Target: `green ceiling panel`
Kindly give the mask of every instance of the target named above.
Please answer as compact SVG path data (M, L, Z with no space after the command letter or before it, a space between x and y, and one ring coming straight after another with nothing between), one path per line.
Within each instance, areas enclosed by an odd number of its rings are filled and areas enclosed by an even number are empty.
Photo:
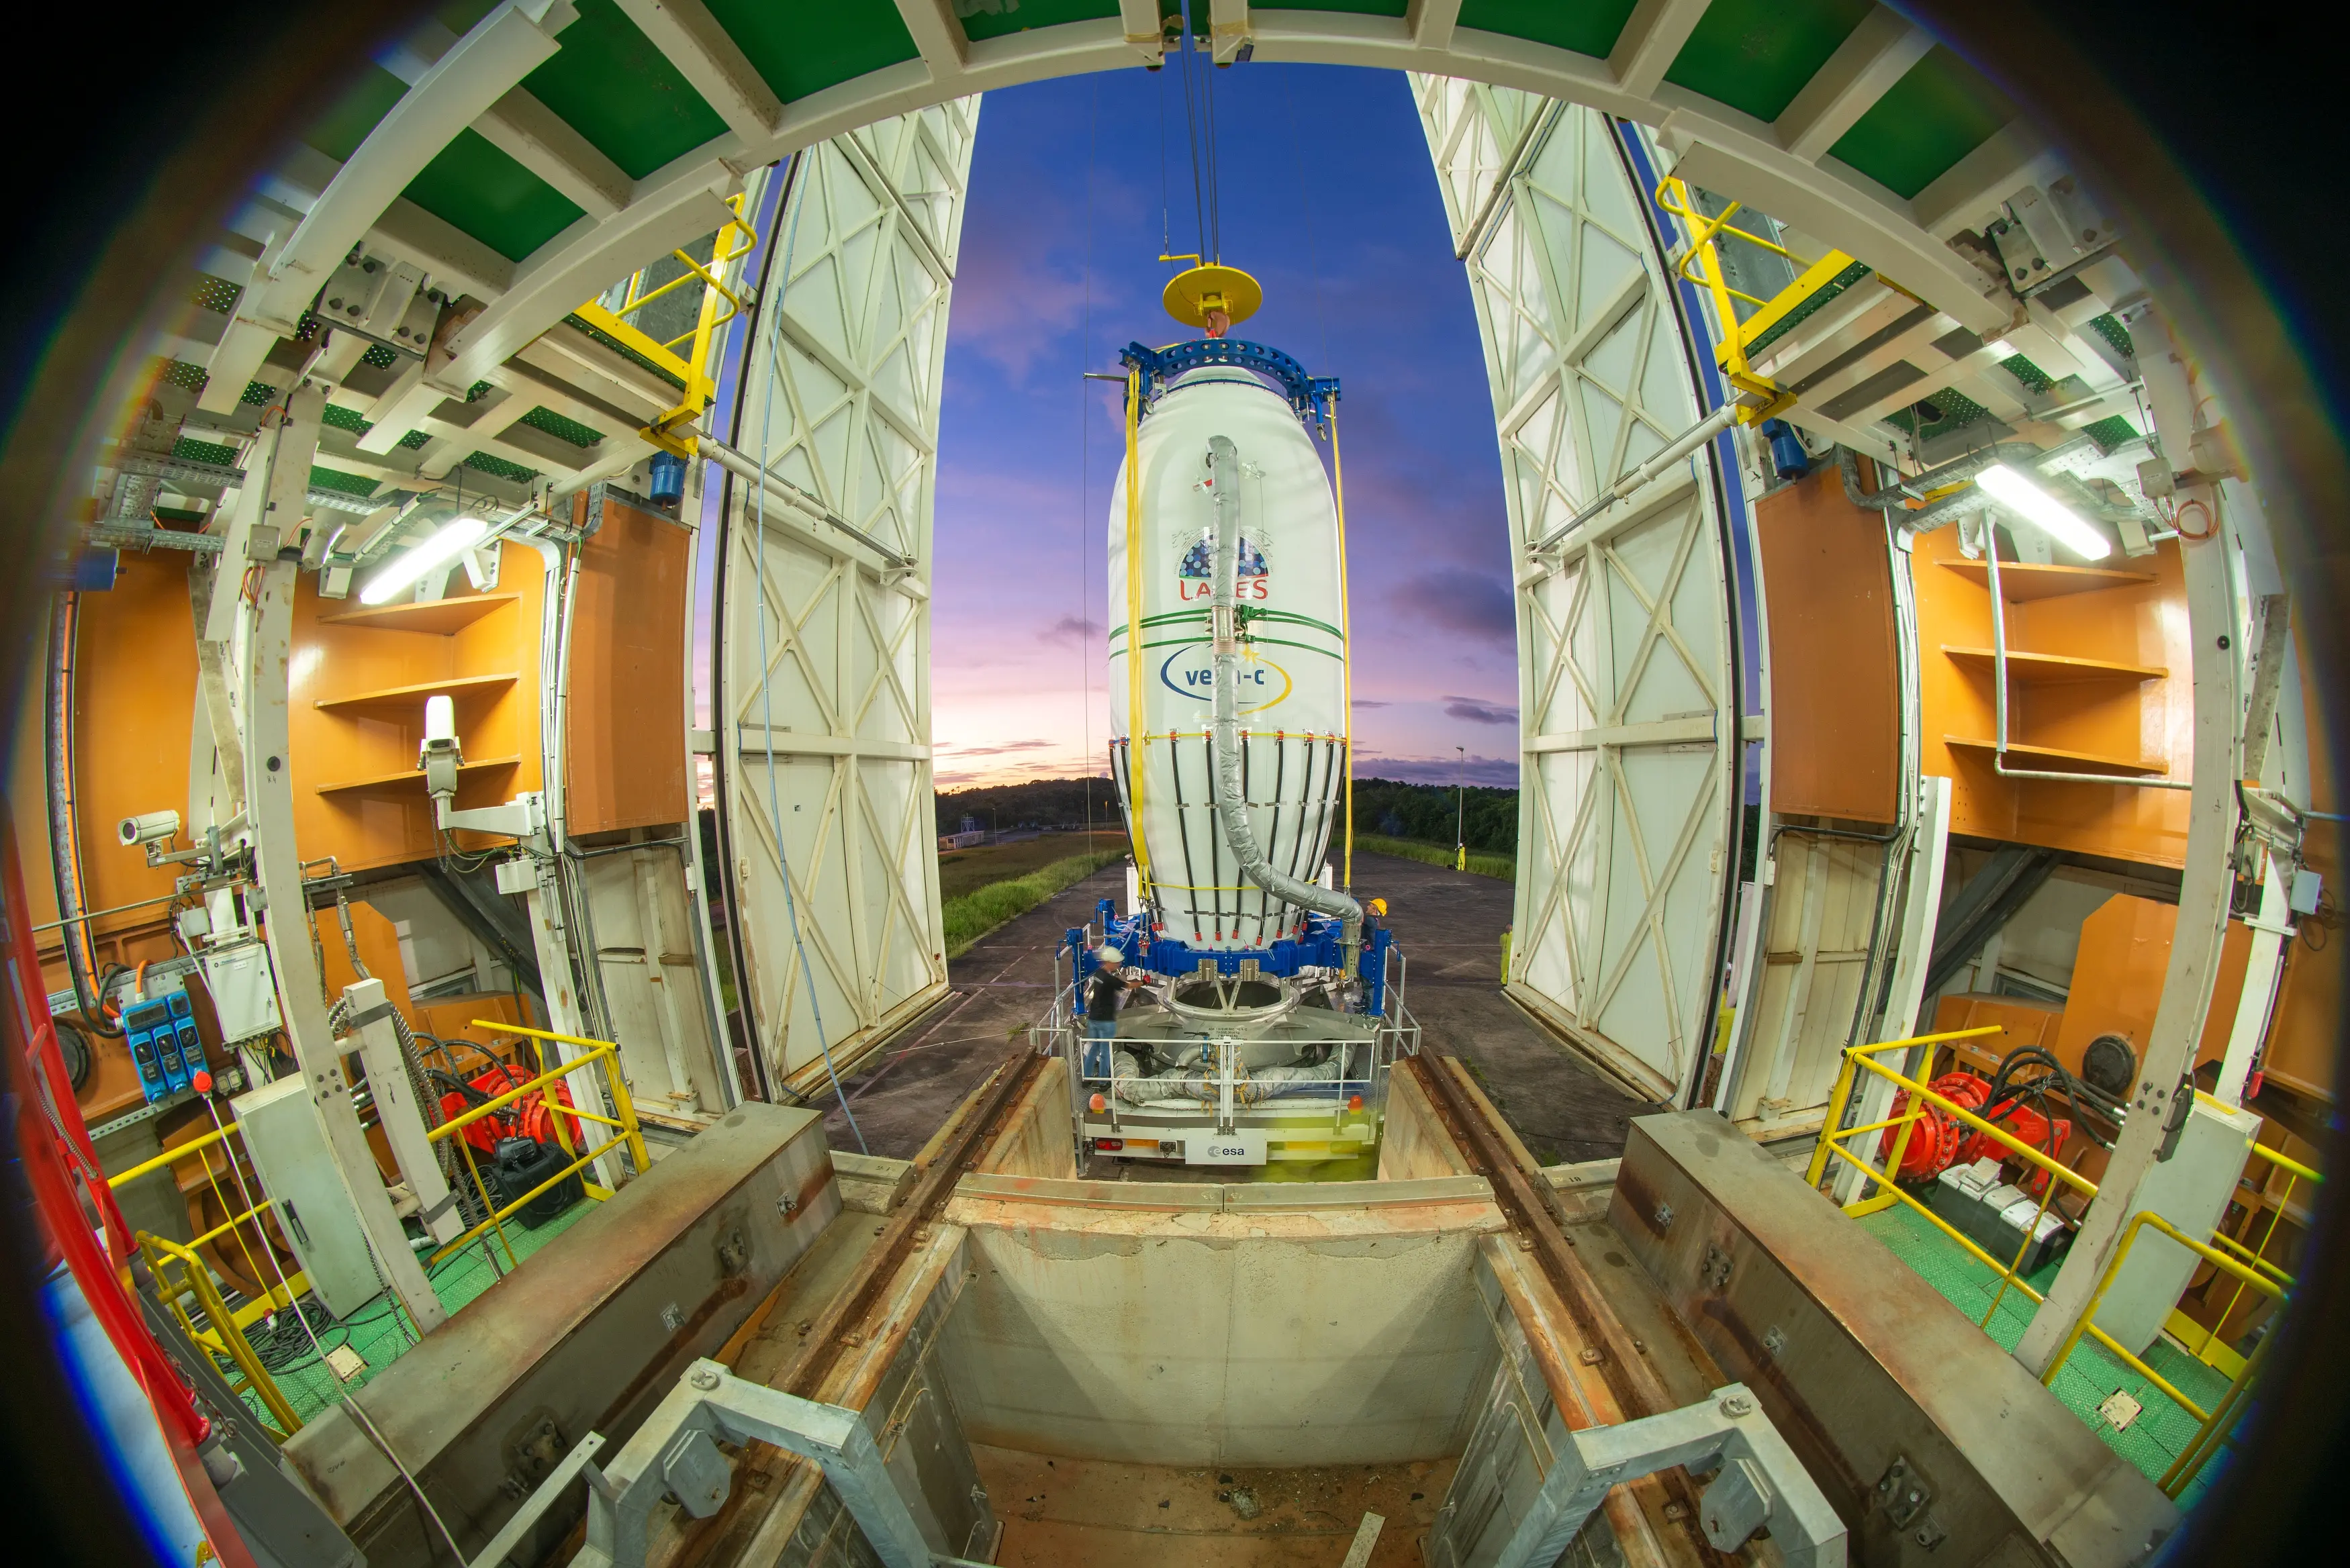
M425 168L402 193L410 200L512 260L521 261L584 214L576 205L473 130L465 130Z
M1120 9L1116 0L956 0L966 36L974 41L1004 36L1029 29L1118 16Z
M1636 0L1464 0L1457 21L1460 27L1488 30L1598 57L1607 57L1635 7Z
M537 406L521 418L520 423L540 430L583 449L593 446L604 439L602 433L544 406Z
M339 162L348 161L371 130L406 92L405 85L380 67L369 65L363 75L303 137L315 149Z
M724 120L691 89L679 71L609 0L576 0L580 19L560 35L560 50L524 79L523 86L633 178L639 180L724 132Z
M315 465L310 469L309 483L311 487L364 497L373 495L379 485L379 480Z
M1948 47L1937 45L1853 126L1831 150L1832 155L1904 198L1912 198L2013 118L2013 108L1995 88Z
M206 442L189 437L181 437L175 441L172 456L182 461L224 466L234 466L238 455L235 448L224 444Z
M465 460L461 466L517 483L526 484L540 476L539 472L513 462L491 453L477 451Z
M1764 120L1774 120L1875 5L1873 0L1712 0L1664 79Z
M2140 433L2126 416L2113 415L2082 427L2080 433L2088 436L2097 444L2101 452L2109 454L2117 449L2137 439Z
M885 67L919 58L919 53L892 0L826 0L822 5L780 4L775 0L706 0L706 6L778 97L788 102Z

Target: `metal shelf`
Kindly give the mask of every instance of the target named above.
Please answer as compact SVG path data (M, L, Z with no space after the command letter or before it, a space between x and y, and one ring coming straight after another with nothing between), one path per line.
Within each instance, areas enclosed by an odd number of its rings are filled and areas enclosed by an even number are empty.
M2006 659L2011 678L2020 684L2043 686L2106 683L2134 685L2168 677L2168 668L2142 666L2100 659L2009 650ZM1943 645L1942 651L1960 665L1991 673L1996 666L1994 649Z
M404 793L422 791L425 776L421 770L411 769L357 779L317 785L317 793L322 795L348 793ZM461 774L483 771L519 766L519 755L464 762L459 768Z
M2007 755L2027 767L2054 771L2100 772L2119 776L2150 776L2167 774L2168 764L2096 753L2019 743L2011 741L2006 749ZM1991 753L1997 749L1993 740L1946 735L1946 744ZM2024 780L2019 783L2053 782Z
M2000 566L2002 597L2014 604L2109 589L2149 585L2158 582L2157 574L2091 567L2001 561ZM1990 567L1979 560L1944 560L1941 565L1987 590Z
M518 603L522 596L516 591L463 596L455 598L369 607L318 618L321 625L397 630L432 635L449 636L507 604Z
M514 672L452 677L438 680L414 683L317 701L313 706L322 711L334 712L388 708L411 708L421 716L422 700L437 693L458 697L512 687L520 678Z

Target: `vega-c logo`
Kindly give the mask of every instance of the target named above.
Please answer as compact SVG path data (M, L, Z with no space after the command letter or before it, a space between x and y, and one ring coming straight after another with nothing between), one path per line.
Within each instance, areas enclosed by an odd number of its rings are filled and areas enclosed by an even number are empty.
M1162 662L1159 679L1170 691L1211 704L1214 698L1214 669L1211 652L1206 644L1191 644L1176 649ZM1292 680L1285 668L1261 657L1244 657L1236 675L1241 713L1255 713L1275 706L1290 694Z

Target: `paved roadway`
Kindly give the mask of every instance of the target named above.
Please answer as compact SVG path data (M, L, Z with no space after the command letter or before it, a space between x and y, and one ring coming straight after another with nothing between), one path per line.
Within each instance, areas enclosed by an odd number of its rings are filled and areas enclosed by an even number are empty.
M1611 1158L1621 1151L1629 1118L1651 1108L1585 1065L1500 994L1500 938L1511 917L1512 888L1498 880L1385 856L1358 855L1355 870L1357 895L1386 897L1398 943L1408 957L1406 1002L1423 1026L1425 1045L1465 1058L1485 1090L1539 1160L1556 1163ZM850 1107L872 1153L905 1158L914 1154L1050 1002L1053 951L1064 930L1088 919L1097 899L1121 896L1124 870L1113 866L1000 928L949 965L953 995L845 1082ZM832 1147L854 1150L858 1143L837 1103L826 1121Z

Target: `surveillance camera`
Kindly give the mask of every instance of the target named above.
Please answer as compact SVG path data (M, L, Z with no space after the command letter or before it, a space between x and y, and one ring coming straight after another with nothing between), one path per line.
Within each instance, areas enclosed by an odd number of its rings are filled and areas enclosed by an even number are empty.
M167 841L176 836L182 826L179 812L168 810L124 817L118 823L118 837L120 846L129 846Z

